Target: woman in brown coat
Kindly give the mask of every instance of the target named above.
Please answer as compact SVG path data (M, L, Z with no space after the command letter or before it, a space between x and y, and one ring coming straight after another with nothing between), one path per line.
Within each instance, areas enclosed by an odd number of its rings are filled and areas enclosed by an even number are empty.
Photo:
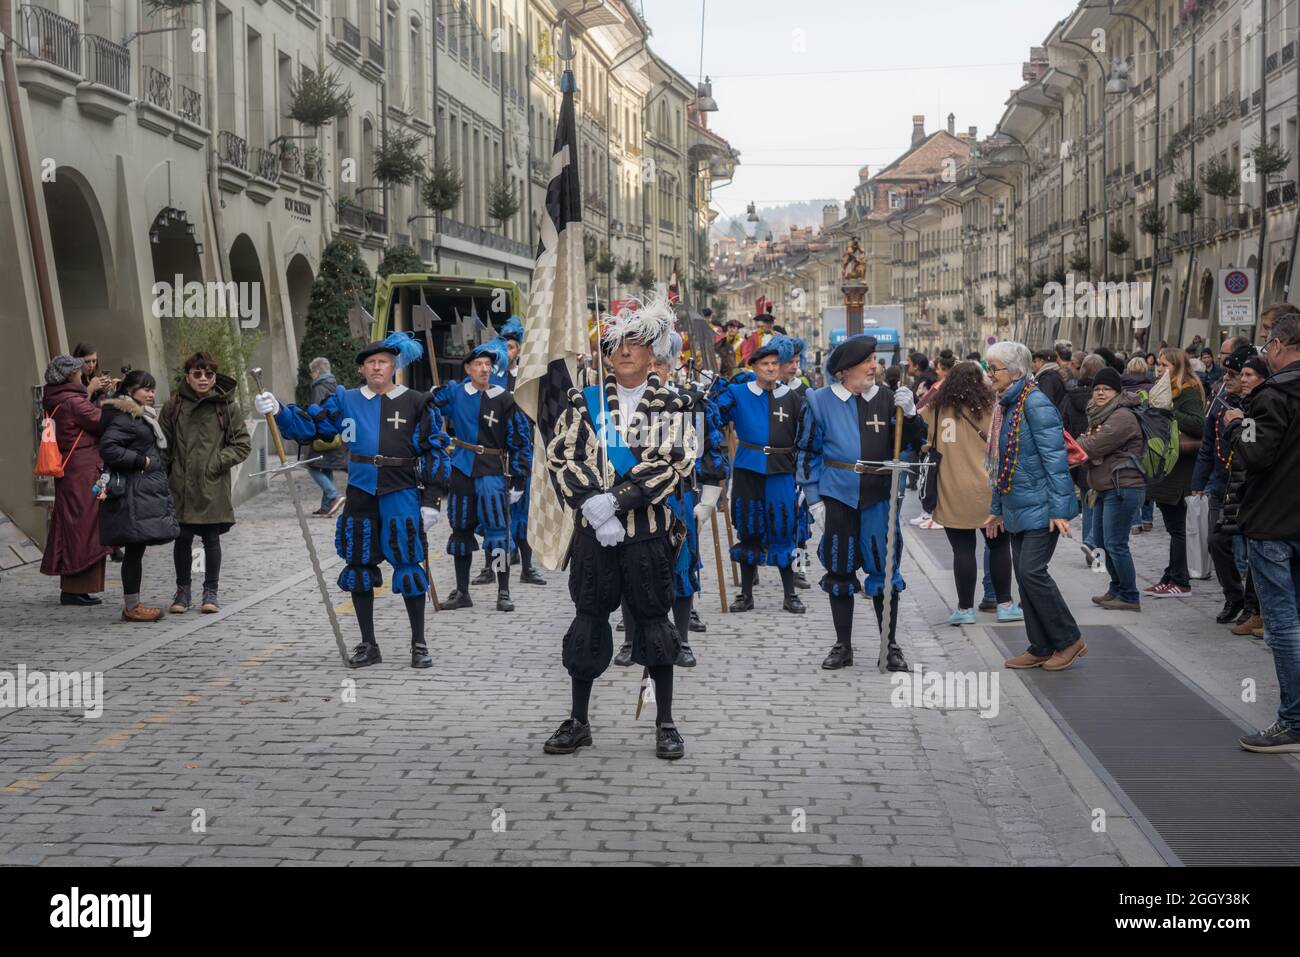
M944 529L952 549L958 608L949 619L950 625L975 624L974 597L977 576L976 529L990 548L990 568L998 603L998 621L1003 622L1023 620L1023 614L1012 600L1010 538L1007 534L990 537L982 530L990 514L991 490L986 463L986 450L996 402L995 395L978 363L964 361L956 364L938 387L938 393L920 413L928 425L928 444L943 454L938 477L938 500L933 517Z
M60 603L66 605L98 605L102 600L95 595L105 589L105 558L112 550L100 544L98 522L99 503L91 490L102 470L97 441L102 431L101 409L88 400L86 386L82 381L82 359L60 354L52 360L45 373L46 386L42 396L43 409L53 418L57 444L64 461L64 476L55 480L55 496L41 568L43 574L60 576Z

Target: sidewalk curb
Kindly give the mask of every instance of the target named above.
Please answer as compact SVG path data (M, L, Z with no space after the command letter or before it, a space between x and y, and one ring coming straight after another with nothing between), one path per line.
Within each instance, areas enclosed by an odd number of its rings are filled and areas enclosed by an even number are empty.
M1125 865L1137 867L1168 866L1167 862L1131 814L1129 801L1120 797L1115 791L1094 769L1035 698L1018 674L1003 667L1004 658L983 625L961 627L961 633L970 643L988 668L1000 672L1000 692L1023 719L1060 772L1062 777L1087 808L1106 808L1106 834ZM913 538L921 532L904 528L905 547L912 560L940 596L947 596L951 590L950 573L934 564L924 547Z

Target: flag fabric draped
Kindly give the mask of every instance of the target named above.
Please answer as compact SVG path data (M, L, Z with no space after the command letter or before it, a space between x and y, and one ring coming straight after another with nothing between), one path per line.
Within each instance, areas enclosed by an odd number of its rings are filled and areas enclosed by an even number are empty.
M573 516L561 500L546 463L546 449L554 435L556 421L567 404L567 396L574 383L578 361L587 351L585 269L574 99L575 84L571 70L566 70L561 81L563 96L555 138L538 255L533 275L515 391L517 405L536 423L537 432L529 500L528 542L543 567L557 570L565 557L573 530Z

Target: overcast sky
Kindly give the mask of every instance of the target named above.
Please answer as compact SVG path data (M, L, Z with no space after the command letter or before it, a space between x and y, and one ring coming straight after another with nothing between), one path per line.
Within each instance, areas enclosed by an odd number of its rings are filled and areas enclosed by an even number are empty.
M709 124L743 154L734 184L715 191L713 204L725 215L742 214L751 199L761 206L812 199L844 199L851 191L861 164L886 165L908 146L913 114L925 114L927 133L945 125L948 112L955 113L958 131L977 125L981 137L993 130L1011 90L1020 84L1021 65L1032 45L1040 44L1055 22L1075 9L1072 0L762 0L705 0L703 63L720 108ZM700 72L701 0L642 0L653 49L691 80Z

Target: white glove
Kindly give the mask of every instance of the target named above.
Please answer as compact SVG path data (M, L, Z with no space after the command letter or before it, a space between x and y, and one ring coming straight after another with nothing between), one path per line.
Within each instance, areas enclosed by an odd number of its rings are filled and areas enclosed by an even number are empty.
M435 526L440 516L439 510L434 508L426 507L421 507L420 511L423 530L426 534Z
M616 546L626 538L626 531L623 523L616 518L611 518L594 530L599 544L605 547Z
M808 506L810 515L812 522L824 528L826 506L824 502L819 501Z
M582 513L591 527L597 529L614 517L617 507L617 502L613 493L604 493L589 497L582 505Z
M697 523L702 523L708 520L714 511L721 495L721 486L706 485L702 489L699 501L694 510L694 515Z
M279 402L273 394L269 392L263 392L255 396L254 401L255 408L258 413L264 415L277 415L281 407Z
M901 386L894 391L894 405L902 409L904 413L905 417L913 417L916 413L915 398L911 390L903 386Z
M524 492L521 488L520 490L511 490L509 494L509 501L510 505L514 505L523 498Z

